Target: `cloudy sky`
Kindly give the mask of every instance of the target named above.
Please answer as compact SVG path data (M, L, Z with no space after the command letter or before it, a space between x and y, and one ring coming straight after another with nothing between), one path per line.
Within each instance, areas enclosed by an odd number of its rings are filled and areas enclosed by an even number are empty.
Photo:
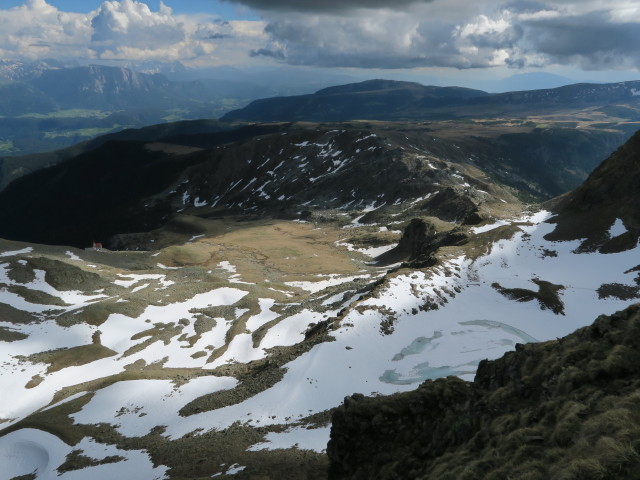
M0 58L11 60L34 60L52 58L83 63L119 62L180 62L190 68L222 66L281 65L319 68L362 75L411 78L462 84L526 72L544 72L563 75L576 80L616 81L640 78L640 2L636 0L551 0L547 1L443 0L190 0L109 0L0 0Z

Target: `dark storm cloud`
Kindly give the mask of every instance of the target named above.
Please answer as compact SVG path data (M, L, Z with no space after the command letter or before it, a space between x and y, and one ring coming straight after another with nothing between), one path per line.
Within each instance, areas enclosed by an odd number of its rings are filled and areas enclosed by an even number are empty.
M278 60L284 60L286 55L280 50L272 50L264 48L255 50L251 50L249 54L252 57L267 57L274 58Z
M550 64L573 65L583 68L600 70L624 67L640 67L640 23L626 20L626 11L615 6L578 15L564 3L553 5L530 1L508 3L483 13L470 14L454 8L464 6L463 0L449 0L449 3L416 4L409 10L367 10L355 15L343 15L338 12L290 12L285 15L274 12L265 12L266 28L270 41L264 50L279 53L271 56L293 65L392 69L422 67L482 68L503 65L514 67L543 67ZM442 8L457 12L457 16L440 17L433 13ZM376 6L376 1L349 3L349 5ZM630 17L635 19L640 16L640 7L637 14ZM290 4L283 0L279 5ZM306 2L307 8L314 2Z
M504 4L503 8L513 13L533 13L545 10L548 7L543 3L535 1L522 0Z
M349 1L339 0L224 0L230 3L235 3L244 5L258 10L267 11L325 12L342 11L362 8L369 9L401 9L412 4L429 3L434 0L396 0L392 2L388 0L353 0Z
M215 23L207 25L199 25L195 34L195 38L203 40L217 40L230 39L235 37L231 33L231 29L227 21L223 23Z
M523 22L526 29L526 38L530 50L546 56L552 61L563 64L578 62L583 68L598 69L611 68L620 63L631 63L636 66L640 66L640 23L616 23L612 22L607 12L595 12L584 15Z
M272 43L267 49L282 52L282 60L289 64L314 66L395 69L431 66L465 68L489 66L494 60L493 50L497 44L513 43L520 34L516 30L512 31L501 23L487 19L485 24L462 33L456 24L416 17L413 13L405 12L372 11L364 16L316 15L297 13L272 18L265 29ZM499 28L499 35L490 35Z

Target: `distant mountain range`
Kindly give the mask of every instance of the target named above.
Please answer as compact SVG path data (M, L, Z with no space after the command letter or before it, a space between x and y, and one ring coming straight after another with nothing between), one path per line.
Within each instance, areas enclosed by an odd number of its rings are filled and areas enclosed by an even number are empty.
M267 89L250 83L234 82L222 80L196 80L185 82L170 81L164 75L139 73L125 68L91 65L71 68L36 69L30 73L23 72L19 75L4 75L7 80L0 88L4 94L0 98L0 114L4 116L15 116L33 113L45 114L60 109L82 109L107 111L149 109L158 110L208 108L213 117L220 100L228 97L239 98L252 98L270 93ZM5 93L7 88L16 88L21 87L22 104L14 105L14 99ZM26 102L30 99L46 99L48 103L33 101L30 105ZM11 81L12 77L20 79Z
M242 78L242 71L234 72L235 77L227 72L220 72L222 78L171 80L161 73L141 73L122 67L92 65L88 66L64 67L54 62L22 63L0 61L0 155L11 156L49 151L72 145L99 135L120 130L186 119L217 118L228 111L245 105L253 99L312 90L318 85L324 86L329 83L300 82L295 89L290 82L275 83L273 75L260 84L248 77Z
M634 120L640 118L640 81L606 84L577 84L551 89L490 94L484 91L462 88L425 86L415 83L380 80L370 80L359 83L324 89L313 94L255 100L246 107L225 114L221 120L265 122L272 121L344 121L360 119L395 120L439 120L463 118L487 118L501 115L518 118L533 114L545 113L570 108L600 107L622 103L632 107Z
M54 61L27 63L0 61L0 156L14 156L55 150L119 130L181 120L222 117L225 121L261 122L278 121L412 120L423 121L473 119L521 118L562 112L573 119L592 115L584 109L597 109L603 123L617 122L616 128L630 134L636 127L626 127L624 122L640 120L637 92L640 88L638 81L612 84L580 84L551 89L494 94L470 88L425 86L417 83L386 80L373 80L336 86L326 87L351 80L347 76L328 76L314 72L291 70L284 77L281 71L264 70L246 71L226 67L200 72L209 79L197 78L194 73L175 65L164 74L155 65L138 65L150 73L143 73L121 66L66 66ZM530 84L527 79L541 77L528 74L504 84L520 91ZM552 84L565 83L563 79L542 75L542 79Z

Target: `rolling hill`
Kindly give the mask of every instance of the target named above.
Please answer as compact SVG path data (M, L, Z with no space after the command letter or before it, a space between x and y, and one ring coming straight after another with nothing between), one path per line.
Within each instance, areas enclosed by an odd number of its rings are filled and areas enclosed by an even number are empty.
M313 94L287 97L278 97L253 101L244 108L226 113L221 120L262 122L283 121L308 121L325 122L363 119L382 120L443 120L461 118L484 118L507 117L511 119L562 111L566 114L587 108L623 104L629 106L629 113L636 112L640 102L640 81L635 81L610 84L576 84L550 89L490 94L482 91L464 88L424 86L416 83L382 80L371 80L359 83L324 89Z

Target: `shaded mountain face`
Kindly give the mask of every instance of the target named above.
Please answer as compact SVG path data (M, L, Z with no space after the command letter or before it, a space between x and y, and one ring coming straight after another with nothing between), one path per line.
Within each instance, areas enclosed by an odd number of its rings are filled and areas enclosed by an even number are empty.
M400 124L363 124L309 125L273 124L239 127L196 121L125 132L84 145L78 155L58 165L15 180L0 196L0 219L0 235L7 238L59 244L85 245L92 238L107 239L117 234L149 231L162 226L175 214L185 210L201 216L242 215L248 214L305 219L315 211L334 210L332 217L345 210L374 209L366 218L397 220L399 205L410 199L423 214L474 225L490 214L491 204L514 201L513 195L528 199L552 196L578 183L589 170L617 144L618 137L594 131L513 129L513 134L469 128L467 135L456 135L455 142L447 125L412 126ZM130 248L134 246L114 242L111 247Z
M521 345L498 360L481 362L473 383L453 377L425 382L415 391L382 398L367 398L357 395L346 398L343 405L333 414L331 437L327 452L331 460L329 479L389 479L532 478L611 478L632 480L640 477L640 419L637 408L637 393L640 388L640 303L610 316L599 316L593 324L559 340L544 343Z
M129 141L150 142L169 137L192 136L203 134L209 136L218 132L236 129L234 124L222 123L215 120L194 120L155 125L138 129L128 129L105 135L65 148L55 151L22 156L0 157L0 191L15 179L43 168L49 167L70 159L76 156L96 149L109 141Z
M307 95L256 100L245 107L225 114L222 120L265 121L342 121L358 119L401 120L413 119L417 120L465 118L478 118L503 115L518 118L531 114L537 114L561 109L611 105L622 103L639 106L640 81L625 82L614 84L578 84L551 89L491 94L482 91L455 87L435 87L406 82L373 80L361 83L329 88Z
M640 240L640 165L640 132L636 134L593 171L581 186L557 200L554 207L558 214L554 221L558 223L556 230L547 237L553 240L582 239L581 249L588 251L598 250L602 252L611 252L634 248Z
M108 140L96 149L76 156L51 168L39 170L19 180L1 194L14 207L3 210L6 237L21 237L24 233L35 242L37 238L46 243L84 245L91 239L104 239L116 232L146 231L160 226L173 213L167 197L154 200L154 196L174 185L187 167L203 161L202 148L186 145L123 140L127 138L155 138L158 128L165 134L174 134L176 142L180 140L180 124L168 129L161 127L118 134L119 141ZM242 133L224 132L216 133L217 127L208 123L206 139L209 146L243 137ZM249 127L244 135L250 137L256 134ZM197 144L199 139L196 133L193 143ZM195 132L191 124L188 132Z

